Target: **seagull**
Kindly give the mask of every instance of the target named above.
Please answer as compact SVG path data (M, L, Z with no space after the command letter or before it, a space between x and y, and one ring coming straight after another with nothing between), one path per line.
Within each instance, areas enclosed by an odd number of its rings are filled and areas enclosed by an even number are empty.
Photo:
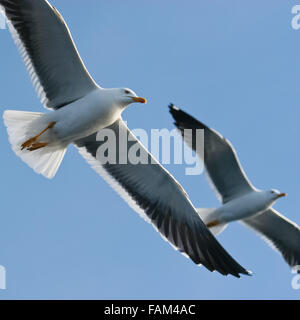
M133 102L146 103L145 99L137 96L132 90L125 88L105 89L96 84L89 74L78 53L68 28L62 16L47 0L0 0L0 7L7 18L10 31L21 53L33 82L44 106L52 111L47 114L15 111L5 111L3 116L13 151L36 172L50 179L54 177L58 169L69 144L75 145L94 170L102 176L121 196L131 206L143 217L175 248L197 264L201 264L211 271L216 270L224 275L230 274L236 277L250 273L236 262L219 243L203 223L182 187L148 152L127 127L121 116L124 109ZM98 151L105 142L98 138L104 130L108 130L116 136L118 162L107 162L98 156ZM123 161L128 155L130 147L135 147L149 160L146 164ZM129 140L127 147L123 148L124 137Z
M205 125L177 107L172 104L169 107L170 112L175 121L175 125L178 129L187 145L195 151L195 139L197 130L204 130L204 154L197 153L200 160L204 161L205 168L209 179L213 187L216 191L223 205L215 209L197 209L200 216L215 236L225 230L227 224L234 221L238 221L255 231L274 249L280 252L284 259L291 267L299 270L300 260L300 229L298 225L288 219L272 208L273 204L279 199L287 195L276 190L257 190L250 182L242 168L236 153L230 142L224 138L221 134Z

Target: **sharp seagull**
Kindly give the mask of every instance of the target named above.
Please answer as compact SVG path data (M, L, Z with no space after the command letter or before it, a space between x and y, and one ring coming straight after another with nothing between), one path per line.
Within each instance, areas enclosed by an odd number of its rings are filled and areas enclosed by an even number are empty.
M215 235L223 231L229 222L238 221L257 232L275 249L280 252L286 262L293 268L300 265L300 227L288 219L272 208L272 205L280 198L287 195L276 190L261 191L257 189L251 184L241 166L236 153L231 143L216 131L208 127L172 104L169 107L176 125L188 146L195 151L195 142L196 130L200 129L204 130L204 156L198 152L198 156L204 163L208 175L213 186L216 190L223 204L220 208L214 209L197 209L201 218Z
M237 277L241 274L249 274L223 248L203 223L181 186L143 147L126 126L121 117L122 111L133 102L146 103L145 99L138 97L131 89L105 89L98 86L88 73L77 51L68 28L61 15L47 0L0 0L0 6L7 18L9 28L25 62L32 80L45 107L54 110L48 114L16 111L4 111L4 120L12 147L16 154L38 173L48 178L53 178L59 167L68 145L72 143L78 147L81 154L102 177L133 207L143 216L177 249L198 264L202 264L211 271L217 270L224 275L231 274ZM97 140L97 135L105 128L115 132L118 142L122 138L119 134L120 130L151 160L148 164L138 164L102 163L97 156L97 151L103 142ZM125 157L129 150L125 149Z

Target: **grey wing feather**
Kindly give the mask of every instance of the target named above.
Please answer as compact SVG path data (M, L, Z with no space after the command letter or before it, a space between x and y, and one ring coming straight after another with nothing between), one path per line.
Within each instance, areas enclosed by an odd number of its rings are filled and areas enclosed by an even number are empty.
M262 213L246 219L242 220L242 223L249 227L260 234L266 241L269 244L276 250L280 252L285 261L292 267L300 265L300 230L299 226L282 215L278 212L273 209L270 209Z
M118 192L129 205L154 226L157 231L175 248L190 258L197 264L202 264L211 271L216 270L225 275L230 274L239 277L240 273L247 274L248 272L235 261L224 249L213 236L203 223L180 185L148 152L129 130L121 119L106 129L112 130L117 138L116 145L116 159L115 164L105 162L99 154L99 148L106 142L99 138L100 132L75 142L80 152L93 168L97 172ZM128 159L128 155L134 146L139 152L141 157L147 160L142 163L132 164ZM129 142L124 149L124 139Z
M196 151L195 141L196 143L196 130L204 130L204 160L202 154L198 153L198 157L203 161L210 180L221 198L223 203L225 203L237 197L247 193L253 190L253 187L248 179L241 166L235 151L230 142L220 135L220 134L173 105L169 105L170 112L174 119L176 127L178 128L188 146Z
M56 9L44 0L0 0L0 6L8 20L9 27L15 42L19 49L37 92L41 100L45 107L50 108L57 109L76 100L81 98L96 88L98 88L86 69L78 53L68 28L63 18Z

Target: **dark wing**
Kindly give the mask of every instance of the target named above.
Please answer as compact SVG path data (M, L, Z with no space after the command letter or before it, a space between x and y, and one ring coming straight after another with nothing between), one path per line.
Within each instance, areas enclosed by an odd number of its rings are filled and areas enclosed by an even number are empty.
M171 244L178 250L189 257L197 264L202 264L211 271L216 270L225 275L230 274L239 277L240 273L247 274L248 272L243 268L227 253L202 222L183 189L179 184L148 152L126 126L124 122L120 119L111 126L92 135L75 142L82 155L97 173L99 173L128 204L154 226L157 231ZM111 153L107 153L110 163L105 163L104 155L105 145L110 142L111 150L115 151L116 157L111 157ZM134 155L138 155L142 162L134 164L135 159ZM111 138L108 142L103 139L106 135Z
M292 267L300 265L300 230L299 226L282 215L278 212L273 209L270 209L262 213L246 219L242 220L242 223L249 227L260 234L274 249L280 252L286 262Z
M235 151L230 142L214 130L208 127L188 114L173 105L169 105L170 112L174 119L176 127L177 127L182 135L185 142L196 152L196 134L197 130L204 130L204 160L203 157L203 153L197 153L198 157L203 161L207 172L212 183L218 193L221 197L223 203L225 203L254 189L253 188L241 166Z
M15 42L19 49L31 77L33 83L41 100L45 107L57 109L78 99L81 98L97 87L97 86L86 69L78 53L68 28L64 20L57 10L46 1L42 0L0 0L0 6L7 18L9 27Z

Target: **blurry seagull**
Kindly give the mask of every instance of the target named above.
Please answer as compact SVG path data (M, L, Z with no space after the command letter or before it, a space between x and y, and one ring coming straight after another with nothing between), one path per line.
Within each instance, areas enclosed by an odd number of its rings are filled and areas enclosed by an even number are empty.
M125 125L121 117L122 111L133 102L145 103L146 99L138 97L131 89L103 89L94 82L85 67L77 51L66 24L60 14L47 0L0 0L0 6L7 18L9 28L25 62L33 82L44 106L55 111L47 114L15 111L5 111L4 120L14 152L38 173L48 178L53 178L59 167L69 143L75 144L83 156L100 175L137 211L148 221L177 249L198 264L202 264L211 271L216 270L225 275L231 274L237 277L241 274L249 274L224 249L210 232L200 218L181 186L147 151ZM148 164L122 164L103 163L97 156L97 150L104 143L97 140L97 134L104 128L110 128L117 138L117 143L123 146L124 136L131 141L123 152L127 158L129 146L134 145L148 157ZM124 154L116 154L124 160Z
M195 150L195 142L196 130L200 129L204 130L204 163L207 172L213 186L221 199L223 206L216 209L197 209L201 218L211 230L215 236L224 230L229 222L238 221L244 224L260 234L272 247L280 252L287 263L292 267L300 266L300 228L294 223L283 216L272 208L272 205L280 198L287 195L276 190L261 191L252 186L241 166L234 149L228 140L227 140L220 134L171 104L169 107L177 128L178 128L188 146ZM200 159L203 155L198 154Z

